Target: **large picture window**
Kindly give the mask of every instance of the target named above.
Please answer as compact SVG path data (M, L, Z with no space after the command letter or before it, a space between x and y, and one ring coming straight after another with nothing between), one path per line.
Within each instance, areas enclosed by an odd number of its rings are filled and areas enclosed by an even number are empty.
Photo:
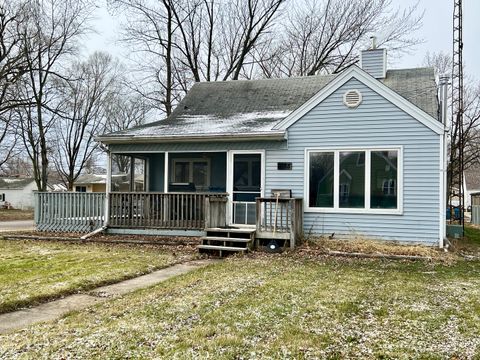
M401 173L399 169L401 148L383 149L368 149L307 150L306 159L306 168L308 179L306 193L308 203L307 210L314 211L361 212L397 213L401 212L400 192L401 180Z

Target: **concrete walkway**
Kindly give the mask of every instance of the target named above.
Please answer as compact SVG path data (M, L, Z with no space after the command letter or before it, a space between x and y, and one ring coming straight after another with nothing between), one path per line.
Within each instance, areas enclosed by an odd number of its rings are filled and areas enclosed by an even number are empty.
M57 300L42 304L32 308L17 311L0 315L0 334L24 328L35 323L54 320L59 318L72 311L81 310L94 304L114 298L119 297L133 291L155 285L173 277L183 274L215 262L220 260L196 260L162 269L142 276L110 285L101 287L88 291L83 294L76 294Z

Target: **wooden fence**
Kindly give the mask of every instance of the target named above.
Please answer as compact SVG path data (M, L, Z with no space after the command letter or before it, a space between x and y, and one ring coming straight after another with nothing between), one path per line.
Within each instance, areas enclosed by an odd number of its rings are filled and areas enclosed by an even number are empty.
M215 211L216 207L210 207L206 205L210 198L226 198L226 194L204 193L195 192L185 193L162 193L146 192L144 193L134 192L122 193L110 193L109 226L121 228L153 228L170 229L203 230L206 225L206 207L210 212Z
M105 201L105 193L99 193L54 192L35 192L35 213L34 217L37 228L40 231L65 232L88 232L93 230L102 226L104 221Z

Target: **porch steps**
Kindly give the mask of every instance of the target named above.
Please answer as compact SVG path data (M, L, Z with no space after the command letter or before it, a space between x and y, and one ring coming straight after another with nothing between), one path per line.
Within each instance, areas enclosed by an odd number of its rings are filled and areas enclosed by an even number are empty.
M255 229L235 228L230 227L226 228L209 228L205 229L207 235L201 238L201 244L197 246L200 252L206 251L218 253L221 257L226 252L247 252L253 247L255 236Z
M200 249L213 250L224 251L243 252L248 250L247 248L235 247L226 246L210 245L198 245L199 250Z

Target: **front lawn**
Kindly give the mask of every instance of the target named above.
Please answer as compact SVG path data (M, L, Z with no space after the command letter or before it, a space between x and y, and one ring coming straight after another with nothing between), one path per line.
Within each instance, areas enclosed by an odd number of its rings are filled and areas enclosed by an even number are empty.
M91 289L104 284L115 282L161 268L178 261L177 257L170 252L157 247L116 245L88 244L57 242L21 241L0 240L0 313L12 310L83 290Z
M438 263L335 259L318 256L306 259L297 255L278 255L257 255L247 258L234 258L170 280L152 288L140 291L68 316L56 322L34 326L28 329L0 337L0 358L157 358L268 359L337 358L480 358L480 263L476 261L459 261L449 266Z

